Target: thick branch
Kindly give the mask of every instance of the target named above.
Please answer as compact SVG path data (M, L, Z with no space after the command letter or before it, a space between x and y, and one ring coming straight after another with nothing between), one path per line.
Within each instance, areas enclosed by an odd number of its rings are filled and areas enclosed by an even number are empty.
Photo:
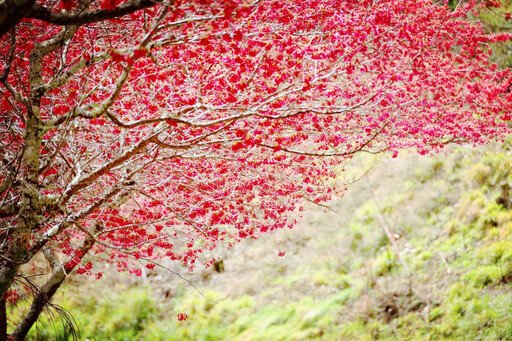
M88 207L70 216L64 221L48 230L41 238L34 242L30 250L30 258L34 257L36 253L40 251L51 239L69 227L88 216L106 203L116 195L125 189L128 185L127 181L130 181L130 177L142 169L142 167L129 174L123 181L121 181L115 186L114 186L107 192L101 196Z
M13 204L9 205L3 206L0 207L0 218L10 217L17 213L19 208L18 207L17 205Z
M129 1L111 10L100 9L86 12L71 13L53 12L46 8L36 3L32 8L27 17L37 19L60 26L69 25L80 25L102 21L117 18L136 12L136 11L154 6L158 4L158 2L154 0L136 0L132 1Z
M53 12L46 8L36 3L36 0L4 0L0 2L0 39L13 28L24 18L29 18L38 19L52 24L61 26L70 25L82 25L121 17L143 9L152 7L160 3L155 0L137 0L129 1L119 6L112 10L99 9L85 12Z
M59 48L72 38L74 34L77 30L79 26L69 26L62 30L55 36L39 44L36 44L34 49L31 50L30 55L30 72L29 76L31 91L31 100L34 101L39 99L48 89L45 89L42 74L42 63L43 57Z
M83 178L81 180L77 175L77 179L73 181L68 187L64 193L61 199L61 204L65 204L76 192L94 183L97 179L106 174L115 167L119 166L132 157L142 152L142 150L152 141L153 135L147 139L140 142L128 150L120 156L106 164L102 167L92 172Z
M36 0L2 0L0 3L0 38L10 31L19 21L27 16L31 9L35 5Z

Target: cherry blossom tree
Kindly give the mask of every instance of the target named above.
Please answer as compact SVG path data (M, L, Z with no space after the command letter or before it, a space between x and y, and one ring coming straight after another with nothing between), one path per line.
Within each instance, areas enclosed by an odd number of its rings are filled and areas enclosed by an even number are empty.
M430 0L405 1L397 0L224 1L214 0L0 0L0 159L0 334L8 335L6 304L17 300L27 285L33 289L30 309L21 321L11 321L10 338L22 340L59 287L71 272L99 277L90 260L101 254L121 270L137 272L134 262L153 269L159 259L170 259L193 268L196 263L211 264L207 252L220 244L225 245L275 229L292 226L307 201L320 204L343 192L345 184L327 185L336 175L335 168L358 152L387 152L394 157L400 148L415 148L422 154L441 149L447 143L482 143L508 133L511 74L488 63L488 43L509 39L509 35L485 35L480 25L466 20L469 11L477 10L477 2L459 4L454 10ZM36 285L24 274L24 265L45 262L46 282Z

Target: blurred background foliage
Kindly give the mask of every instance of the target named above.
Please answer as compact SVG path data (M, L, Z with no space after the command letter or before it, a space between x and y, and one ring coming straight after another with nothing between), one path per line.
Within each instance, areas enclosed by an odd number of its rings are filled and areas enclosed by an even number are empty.
M89 282L78 276L56 302L70 311L79 327L82 339L95 340L444 340L512 340L512 216L510 190L512 183L512 142L482 147L460 147L445 154L429 157L402 155L397 159L369 156L353 159L352 171L342 172L343 176L357 176L371 165L372 171L353 185L344 198L331 203L331 210L313 207L296 229L273 232L258 240L251 240L222 253L223 270L205 269L186 275L203 293L177 280L173 274L150 270L138 279L107 271L106 279ZM30 334L33 340L69 340L71 334L57 318L47 315ZM177 315L183 311L190 316L186 321L178 321ZM278 251L286 251L285 257L278 257Z
M506 13L512 14L512 0L501 0L501 7L492 7L480 12L478 17L474 20L480 20L486 28L487 32L512 32L512 20L506 20ZM512 42L503 42L505 43L493 44L490 46L493 52L492 61L503 67L512 67ZM456 1L452 0L451 1L452 7Z

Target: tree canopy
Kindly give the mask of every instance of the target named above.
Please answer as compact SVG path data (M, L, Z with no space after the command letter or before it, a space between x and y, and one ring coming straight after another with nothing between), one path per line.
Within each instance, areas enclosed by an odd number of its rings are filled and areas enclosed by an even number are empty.
M320 204L343 192L345 183L329 187L327 179L336 178L335 168L357 152L389 152L393 157L402 148L415 148L422 154L441 149L448 143L480 143L509 134L511 74L488 62L488 44L509 39L510 34L486 34L480 24L467 20L468 13L481 5L475 0L452 8L426 0L408 2L393 0L302 1L235 1L61 0L21 1L3 0L0 4L0 144L1 152L0 185L1 252L0 269L0 332L6 334L5 301L16 299L25 280L20 268L42 253L52 273L36 292L30 313L16 325L12 337L22 340L49 299L71 271L100 276L84 258L87 253L103 253L122 270L141 271L130 266L135 260L153 269L156 259L167 258L193 267L199 260L209 264L212 260L204 253L221 243L226 245L276 228L291 227L306 201Z

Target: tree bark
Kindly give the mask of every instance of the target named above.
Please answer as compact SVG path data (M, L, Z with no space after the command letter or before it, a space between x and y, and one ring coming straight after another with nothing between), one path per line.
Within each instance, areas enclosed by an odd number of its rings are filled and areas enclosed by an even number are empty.
M2 0L0 3L0 38L5 34L9 32L19 21L27 16L33 6L36 2L36 0Z
M7 323L6 304L6 300L2 298L0 300L0 340L6 340L7 338Z
M82 25L121 17L135 12L139 10L155 6L155 5L161 1L151 0L132 0L124 3L111 10L100 9L75 13L63 13L51 12L46 8L36 4L28 14L27 17L37 19L60 26L69 25Z
M18 266L15 264L4 261L0 268L0 297L4 297L13 283L16 275L17 274Z
M36 0L0 0L0 39L13 28L24 18L29 18L41 20L52 24L61 26L70 25L80 25L112 19L124 16L146 8L155 6L160 1L150 0L135 0L124 3L111 10L100 9L91 11L81 11L76 13L54 12L36 3Z

